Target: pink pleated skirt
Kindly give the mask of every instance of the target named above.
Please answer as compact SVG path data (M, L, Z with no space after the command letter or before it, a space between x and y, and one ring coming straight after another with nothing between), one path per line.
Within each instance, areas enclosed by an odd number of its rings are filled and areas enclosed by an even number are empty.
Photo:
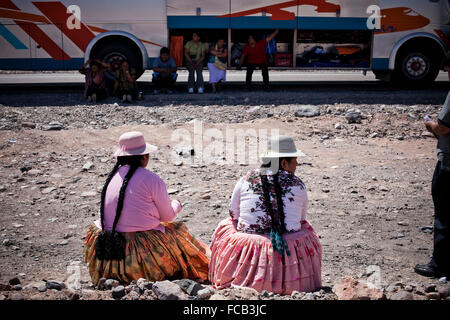
M284 252L284 257L278 252L273 250L269 235L251 234L238 232L233 224L232 219L228 218L220 223L213 236L211 247L212 254L209 266L209 279L215 289L223 289L231 286L250 287L260 292L264 290L278 294L290 294L294 291L305 292L312 292L321 287L321 268L322 248L319 240L312 227L307 221L303 221L301 231L284 235L290 252L290 257Z

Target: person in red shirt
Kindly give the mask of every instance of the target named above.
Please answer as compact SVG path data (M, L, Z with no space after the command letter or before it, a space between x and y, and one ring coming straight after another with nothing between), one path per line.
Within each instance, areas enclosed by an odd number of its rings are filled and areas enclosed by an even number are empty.
M277 28L276 31L264 39L256 41L253 35L249 35L248 39L248 43L244 49L240 61L239 68L242 66L245 59L247 56L246 86L247 90L251 90L252 75L254 70L259 67L261 69L263 78L264 88L267 89L269 84L269 78L268 67L269 63L266 54L265 50L267 43L271 40L277 35L279 30Z

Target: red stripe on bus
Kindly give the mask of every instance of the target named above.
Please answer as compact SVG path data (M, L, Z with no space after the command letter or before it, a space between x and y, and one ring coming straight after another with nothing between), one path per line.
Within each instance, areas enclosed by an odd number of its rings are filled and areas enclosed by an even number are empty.
M90 42L95 36L81 21L80 24L80 29L69 29L67 26L67 22L72 15L73 14L67 13L67 8L60 2L33 2L34 5L54 24L79 48L84 52Z
M37 43L55 60L71 60L71 57L66 53L48 36L36 25L34 23L15 21L17 25L21 27L23 31L24 31Z
M0 0L0 8L4 8L16 10L20 10L20 8L19 8L10 0Z

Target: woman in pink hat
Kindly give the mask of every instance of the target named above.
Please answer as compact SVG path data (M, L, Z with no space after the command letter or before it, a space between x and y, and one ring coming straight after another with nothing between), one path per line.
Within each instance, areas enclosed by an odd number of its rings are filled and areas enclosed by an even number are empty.
M307 207L307 193L305 185L295 174L297 163L297 157L302 156L302 152L298 151L292 138L285 136L279 136L269 140L269 151L262 156L263 164L261 168L252 170L239 180L232 195L230 207L230 218L221 222L215 231L211 247L212 252L209 273L209 279L215 288L222 289L232 286L251 287L258 291L265 290L279 294L290 294L294 291L305 292L314 291L321 287L321 264L322 248L318 237L306 219Z
M119 147L115 154L117 162L108 177L102 191L99 218L90 228L85 239L84 248L85 261L88 265L93 284L97 285L100 278L113 278L125 283L142 278L152 281L160 281L165 279L188 278L199 281L206 281L208 272L209 254L207 246L194 238L184 224L177 222L171 222L181 210L181 203L177 200L170 200L165 184L158 175L146 169L149 159L149 154L156 151L157 147L146 143L141 132L129 132L122 135L119 140Z

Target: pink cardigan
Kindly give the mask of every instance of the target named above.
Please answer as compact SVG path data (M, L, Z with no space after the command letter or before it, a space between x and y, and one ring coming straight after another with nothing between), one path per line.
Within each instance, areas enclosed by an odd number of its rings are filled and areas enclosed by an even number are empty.
M138 168L130 180L126 189L122 212L117 226L116 231L121 232L130 232L143 231L155 229L164 232L164 228L160 223L172 221L181 210L181 204L175 200L171 201L167 192L166 185L162 179L154 173L144 168ZM106 230L111 230L115 217L120 188L129 169L128 165L119 168L108 186L105 198L105 217L104 224ZM100 219L96 221L97 227L101 228Z

